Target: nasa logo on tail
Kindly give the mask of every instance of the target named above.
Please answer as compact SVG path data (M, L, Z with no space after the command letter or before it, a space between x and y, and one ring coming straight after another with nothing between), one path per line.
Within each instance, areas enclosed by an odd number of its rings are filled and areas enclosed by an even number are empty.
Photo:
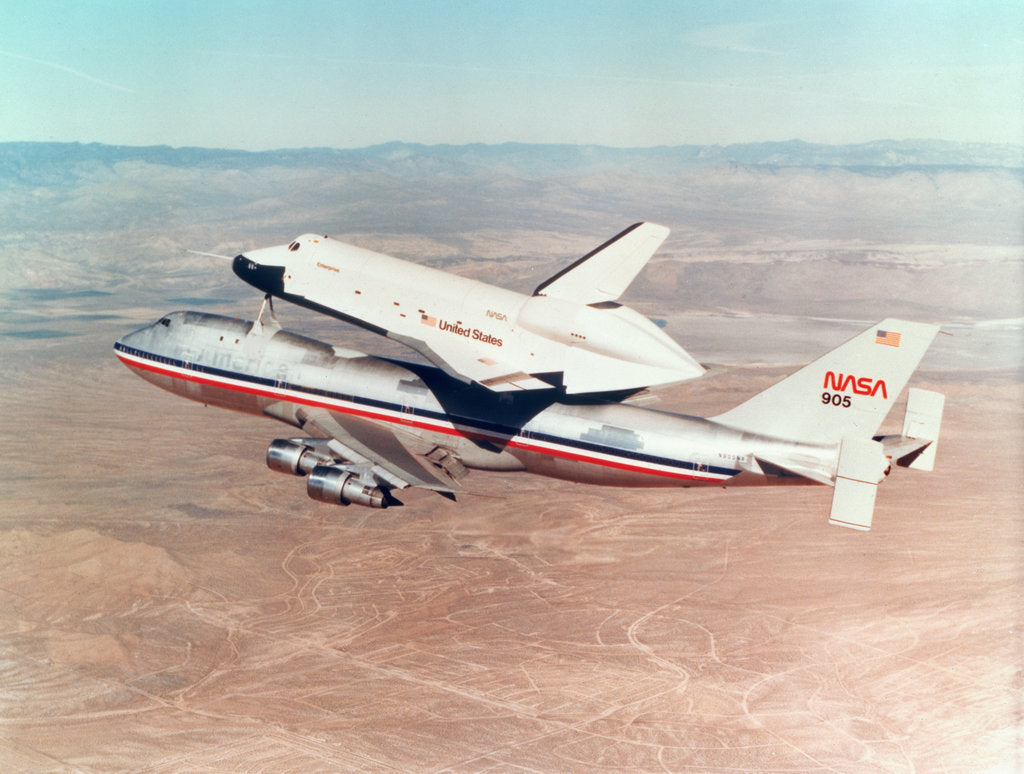
M855 394L874 397L880 393L883 398L888 399L888 394L884 379L874 379L870 377L857 377L851 374L836 373L832 371L827 371L824 378L823 388L827 390L831 389L840 392L850 391Z

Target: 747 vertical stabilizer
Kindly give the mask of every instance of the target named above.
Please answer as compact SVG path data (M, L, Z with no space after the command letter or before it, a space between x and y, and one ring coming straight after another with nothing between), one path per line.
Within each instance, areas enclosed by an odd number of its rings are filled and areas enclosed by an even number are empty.
M941 419L942 395L922 390L911 390L903 436L875 438L877 431L938 332L938 326L888 318L732 410L716 417L715 421L746 431L801 443L838 444L837 460L832 480L835 488L829 523L864 530L870 529L877 486L888 473L893 462L914 458L905 466L930 471L934 458L934 447ZM785 448L766 457L761 461L805 475L809 474L787 459ZM821 482L821 474L810 476Z

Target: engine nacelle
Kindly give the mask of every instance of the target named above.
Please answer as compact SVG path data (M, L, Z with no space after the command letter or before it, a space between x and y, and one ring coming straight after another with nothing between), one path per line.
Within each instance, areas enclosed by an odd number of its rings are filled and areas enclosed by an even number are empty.
M324 455L309 446L286 439L277 439L270 444L267 451L266 462L270 469L279 472L300 476L304 476L317 466L331 461L331 458Z
M323 502L342 505L357 504L377 508L385 508L398 503L379 487L363 484L357 475L341 467L326 465L318 465L311 470L307 482L307 493L312 499Z

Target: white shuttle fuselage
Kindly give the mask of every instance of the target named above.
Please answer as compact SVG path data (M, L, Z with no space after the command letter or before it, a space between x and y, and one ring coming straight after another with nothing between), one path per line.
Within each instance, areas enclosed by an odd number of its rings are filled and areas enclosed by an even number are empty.
M286 245L248 251L234 259L235 274L265 292L342 319L411 346L452 377L499 392L558 388L568 394L629 391L697 377L705 370L651 320L616 301L669 231L648 222L633 226L539 286L531 296L364 249L323 236L307 234Z

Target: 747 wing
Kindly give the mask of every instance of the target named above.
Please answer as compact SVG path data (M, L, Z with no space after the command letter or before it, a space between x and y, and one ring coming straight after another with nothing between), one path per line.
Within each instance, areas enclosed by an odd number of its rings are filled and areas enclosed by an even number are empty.
M464 490L447 470L460 473L465 470L455 458L432 460L449 455L425 455L404 442L392 429L363 418L319 408L298 407L275 404L267 409L266 413L299 426L305 431L323 437L276 441L267 460L273 468L299 474L309 473L308 489L310 496L323 501L343 503L377 499L382 506L402 504L390 494L390 490L414 487L435 491L450 499Z

